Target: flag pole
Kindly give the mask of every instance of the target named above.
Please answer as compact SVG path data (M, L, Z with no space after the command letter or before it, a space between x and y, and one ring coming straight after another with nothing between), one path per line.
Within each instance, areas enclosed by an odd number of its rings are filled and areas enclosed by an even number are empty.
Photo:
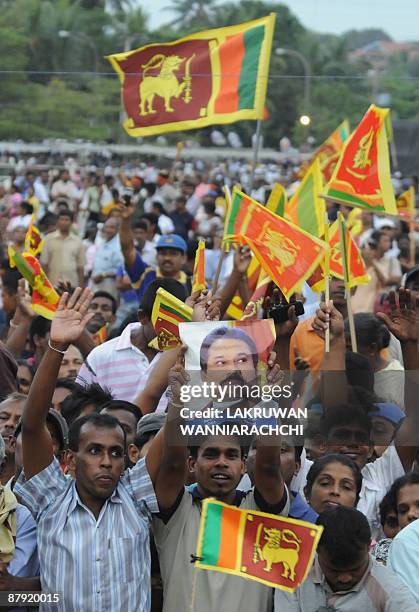
M262 123L262 119L257 119L256 134L253 146L253 156L251 173L250 182L250 189L253 189L255 172L258 161L261 139Z
M328 248L325 257L325 268L324 272L325 282L325 300L327 306L330 300L330 252ZM325 227L324 238L327 245L329 245L329 221L327 212L325 212L324 227ZM330 330L328 325L325 334L325 352L328 353L330 352Z
M357 353L357 344L355 327L352 309L350 291L346 244L346 234L345 236L346 228L345 221L341 212L338 213L339 224L340 246L344 274L345 296L347 305L348 317L352 351Z
M415 267L416 259L416 253L415 228L415 223L413 219L414 218L411 218L409 224L409 236L410 244L409 242L410 250L410 258L409 265L413 267L414 265Z

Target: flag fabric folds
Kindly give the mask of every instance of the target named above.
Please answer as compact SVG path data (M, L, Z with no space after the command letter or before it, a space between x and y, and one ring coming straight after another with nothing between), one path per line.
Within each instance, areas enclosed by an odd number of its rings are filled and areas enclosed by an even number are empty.
M48 319L52 320L58 305L59 300L59 296L50 282L37 258L30 254L26 253L22 254L17 252L13 247L9 246L9 257L21 274L27 281L32 289L32 309L38 314Z
M285 188L279 183L275 183L271 193L266 204L266 208L275 214L283 217L285 212L285 208L288 200Z
M311 568L316 550L323 528L310 523L252 510L246 510L227 505L214 499L205 499L203 503L196 555L196 568L218 571L239 576L290 592L294 592L304 580Z
M120 78L123 103L127 116L124 127L130 136L137 137L203 127L214 124L223 124L245 119L263 119L275 18L274 13L269 16L239 25L195 33L173 42L151 44L133 51L110 55L108 59Z
M99 329L93 336L93 340L94 340L96 346L98 346L103 343L107 341L108 337L108 332L109 324L107 323Z
M285 207L285 217L300 228L313 235L319 237L323 236L324 230L325 206L325 200L320 195L323 189L323 183L319 160L315 159L313 163L308 169L296 191L288 202Z
M324 196L329 200L350 206L356 206L376 213L397 214L394 192L391 180L386 122L390 110L371 105L358 126L348 140L345 145L332 177L326 188Z
M34 222L34 218L32 218L28 229L25 238L25 252L30 254L36 257L36 256L40 254L43 246L43 240L39 231Z
M290 222L270 212L263 206L234 188L231 206L226 217L224 238L248 245L252 250L265 272L279 287L287 300L313 272L324 257L328 246L325 242L309 234Z
M161 351L167 350L175 347L181 344L179 337L179 323L192 321L192 309L177 298L162 288L158 288L153 306L151 321L157 336L148 345Z
M400 195L396 202L397 210L399 215L407 219L412 219L415 215L416 211L415 204L415 190L413 186L412 186Z
M198 248L196 252L195 257L193 276L192 289L192 293L203 290L207 288L207 284L205 278L205 240L199 240Z
M259 282L260 276L263 271L257 258L253 257L246 272L248 288L251 292L255 291ZM237 320L241 319L245 311L245 307L238 291L233 298L227 310L227 315L231 318Z

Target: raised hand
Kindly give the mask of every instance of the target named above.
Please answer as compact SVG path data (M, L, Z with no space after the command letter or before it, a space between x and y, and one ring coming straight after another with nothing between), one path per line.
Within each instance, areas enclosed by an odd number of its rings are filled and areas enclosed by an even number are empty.
M251 250L247 245L239 247L234 256L233 265L235 270L241 274L245 274L246 273L252 259Z
M323 339L325 338L325 333L328 328L330 329L331 339L339 338L344 336L344 320L341 314L334 306L331 299L327 304L322 302L316 312L315 318L312 324L312 328L319 337Z
M218 321L220 318L220 306L221 302L220 298L216 296L213 299L211 291L203 290L199 295L195 294L191 296L191 300L189 304L193 309L192 322Z
M54 347L64 350L71 344L77 341L88 323L95 314L87 312L94 293L89 289L76 288L71 297L66 291L61 297L51 325L50 336L50 340Z
M175 365L169 370L168 381L170 401L175 404L184 404L181 400L181 388L189 382L190 378L189 374L186 371L184 365L184 357L187 350L187 346L183 345L178 355Z
M130 204L128 205L127 206L123 200L120 200L117 209L119 212L123 220L130 220L134 213L135 209L134 205Z
M389 301L390 311L389 315L378 311L377 315L386 325L392 334L398 338L400 342L417 342L419 339L419 296L413 296L408 289L400 288L397 301L397 295L395 291L389 292Z
M283 320L275 319L275 309L279 310L280 306L286 307L287 303L282 293L278 288L275 288L272 293L272 297L266 297L264 304L264 309L268 311L268 317L272 317L275 321L276 337L279 338L290 338L298 325L298 318L295 312L295 307L292 298L288 307L287 314L287 318Z
M275 363L276 359L276 352L271 352L268 358L267 364L268 366L267 370L266 381L268 386L278 385L282 383L284 379L284 373L281 369L279 364Z
M20 314L26 319L33 319L36 315L35 311L32 308L32 302L30 294L27 288L25 279L21 278L18 282L17 300L17 304Z

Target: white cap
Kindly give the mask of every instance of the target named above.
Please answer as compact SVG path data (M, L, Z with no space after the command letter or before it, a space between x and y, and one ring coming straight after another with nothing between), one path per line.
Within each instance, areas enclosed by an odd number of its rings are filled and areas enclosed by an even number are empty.
M385 218L380 218L375 220L375 228L379 230L385 227L396 228L396 224L393 219Z

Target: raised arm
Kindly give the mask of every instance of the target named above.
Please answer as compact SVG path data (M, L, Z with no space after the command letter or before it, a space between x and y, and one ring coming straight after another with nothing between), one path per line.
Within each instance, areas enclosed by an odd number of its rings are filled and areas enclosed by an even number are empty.
M186 346L178 354L176 363L169 372L169 381L171 396L168 406L167 419L165 425L153 441L146 456L147 468L153 483L160 510L163 512L172 508L185 485L188 451L186 439L182 436L180 426L184 421L180 414L183 407L181 400L181 386L188 383L189 377L184 368L184 354Z
M131 268L135 262L137 252L135 247L133 235L131 228L132 217L134 212L134 206L130 205L126 206L122 204L117 208L121 214L121 223L119 231L120 240L122 252L124 257L125 265L127 269Z
M250 249L246 245L238 248L234 256L233 269L224 286L219 293L221 301L221 317L223 317L236 293L238 291L245 307L250 297L250 292L248 287L247 270L252 259Z
M12 320L8 336L6 342L6 346L15 357L19 359L25 348L30 326L32 320L36 315L31 306L31 298L28 291L26 290L25 279L20 279L18 284L17 301L17 307Z
M87 313L92 296L92 292L88 289L83 290L78 287L70 298L68 292L62 295L51 326L49 346L39 366L31 386L22 417L22 438L24 471L27 480L47 467L53 459L53 449L51 437L46 425L46 419L50 406L63 356L69 345L76 342L94 313Z
M405 407L406 417L396 434L395 443L397 452L405 470L411 470L419 445L419 410L418 406L419 388L419 352L418 348L419 334L419 296L414 297L409 290L400 289L398 299L394 291L390 292L389 297L390 311L389 315L382 313L377 313L378 317L386 324L391 333L399 339L401 345L405 370Z

